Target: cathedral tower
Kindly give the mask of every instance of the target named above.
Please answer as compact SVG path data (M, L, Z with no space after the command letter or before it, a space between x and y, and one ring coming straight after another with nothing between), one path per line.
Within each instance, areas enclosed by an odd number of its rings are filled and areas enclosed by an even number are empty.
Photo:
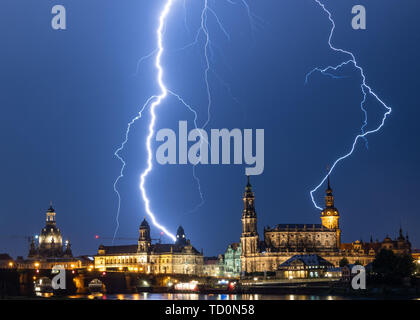
M249 272L254 272L255 267L252 261L247 261L247 258L250 257L258 252L259 235L257 229L257 218L255 210L255 197L251 187L248 175L248 182L246 186L245 191L243 198L244 207L242 215L242 225L241 246L242 250L243 262L242 267L244 271Z
M340 248L340 241L341 231L339 227L339 214L338 210L334 206L334 198L330 184L330 178L328 175L328 184L326 192L325 201L325 207L321 214L321 220L323 226L329 229L336 230L337 236L337 247Z
M138 252L147 252L150 247L151 243L150 231L150 227L148 223L145 218L144 219L140 226L139 231L138 250Z

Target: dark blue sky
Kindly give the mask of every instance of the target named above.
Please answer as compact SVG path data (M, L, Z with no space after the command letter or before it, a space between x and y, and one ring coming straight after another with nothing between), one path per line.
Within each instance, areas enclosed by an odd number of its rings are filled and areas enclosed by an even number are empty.
M117 201L112 185L120 170L120 162L112 155L123 139L127 124L148 97L158 91L152 59L144 61L136 74L137 61L155 48L157 17L165 1L127 0L56 1L2 0L0 14L0 105L3 113L0 119L1 159L0 252L27 256L26 239L13 237L37 234L43 226L48 203L52 199L57 212L57 222L65 237L72 241L74 254L94 254L100 242L93 235L113 236ZM327 16L313 0L248 1L252 12L259 17L254 28L250 25L245 6L218 0L209 2L230 35L230 40L223 35L213 17L209 15L209 30L213 46L209 79L213 98L211 128L260 128L265 130L265 172L253 179L259 227L281 223L320 223L320 213L312 205L308 192L323 178L326 166L348 151L362 124L360 74L349 66L339 73L346 78L333 79L314 73L308 86L304 84L305 74L314 67L340 63L349 57L331 51L327 43L330 26ZM369 136L369 149L359 142L352 157L339 164L331 177L344 241L395 236L400 225L408 232L414 247L420 247L418 203L419 193L418 93L419 3L413 0L325 1L337 24L333 40L335 46L352 51L367 75L367 83L394 110L381 132ZM241 226L242 195L246 181L243 166L197 166L206 202L198 211L189 213L200 201L190 166L157 166L146 181L152 208L160 222L174 232L181 223L194 246L210 255L221 254L229 243L239 241ZM200 125L206 120L206 96L203 78L204 64L202 36L196 46L178 50L193 40L200 21L202 1L186 0L186 17L182 0L176 0L168 20L164 43L167 50L162 60L165 70L165 83L198 109ZM138 179L146 164L144 141L149 117L143 117L132 129L129 142L122 154L127 162L125 176L119 183L122 200L119 237L137 237L139 225L145 214L138 189ZM158 109L157 128L176 127L178 120L187 120L192 128L192 115L173 98L168 98ZM67 31L54 31L51 27L51 6L62 3L67 9ZM356 4L365 4L367 12L367 30L357 32L351 28L351 7ZM385 110L373 99L367 99L369 128L376 128ZM315 195L321 202L325 187Z

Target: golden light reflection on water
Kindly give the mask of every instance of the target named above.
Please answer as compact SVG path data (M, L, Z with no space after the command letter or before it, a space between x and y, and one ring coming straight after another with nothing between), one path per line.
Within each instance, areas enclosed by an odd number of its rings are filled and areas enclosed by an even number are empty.
M77 295L67 296L71 299L87 299L94 300L92 299L109 300L342 300L346 298L340 296L324 295L310 295L288 294L270 295L272 294L207 294L185 293L151 293L143 292L145 293L123 294L110 294L108 295L100 293L95 293L87 295Z
M37 291L36 296L45 298L49 298L53 296L53 293L42 293L38 292Z
M259 295L257 294L244 294L243 296L242 294L242 299L245 300L259 300Z
M199 295L194 293L179 293L175 294L169 293L168 295L167 293L167 298L165 298L165 294L161 294L159 300L166 300L164 299L173 300L200 300L199 297Z
M86 297L90 300L97 299L99 299L103 297L103 294L101 293L93 293L89 295Z

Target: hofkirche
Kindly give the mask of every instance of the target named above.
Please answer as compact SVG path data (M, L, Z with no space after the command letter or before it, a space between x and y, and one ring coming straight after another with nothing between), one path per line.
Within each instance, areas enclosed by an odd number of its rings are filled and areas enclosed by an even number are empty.
M264 227L264 239L260 239L257 228L257 216L255 208L255 196L248 176L248 180L243 198L244 207L242 215L241 258L242 272L249 273L271 271L276 271L281 264L295 255L316 254L338 267L343 258L347 259L349 263L359 262L365 266L374 260L377 253L381 248L392 250L396 253L411 253L411 245L408 236L404 237L400 228L399 236L396 240L392 240L387 236L383 242L373 241L366 243L358 240L351 243L341 243L340 215L338 209L334 205L334 198L329 176L325 199L325 206L321 213L321 224L279 224L272 228Z

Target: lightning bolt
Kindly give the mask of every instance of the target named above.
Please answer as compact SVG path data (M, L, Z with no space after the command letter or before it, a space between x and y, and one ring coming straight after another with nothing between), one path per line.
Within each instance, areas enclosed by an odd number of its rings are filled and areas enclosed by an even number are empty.
M157 81L160 91L159 95L154 95L147 99L137 116L130 121L127 127L124 140L114 154L122 163L120 174L115 181L113 186L118 198L118 205L116 219L116 228L114 234L113 243L119 227L119 219L121 203L121 196L117 188L117 184L122 177L126 164L120 153L128 141L128 138L131 127L137 120L141 118L144 110L149 106L150 112L150 122L148 128L148 134L146 139L147 159L147 166L140 176L140 180L139 187L145 207L145 210L154 225L168 236L174 241L176 240L175 236L171 233L162 225L158 223L156 218L150 207L150 202L145 187L146 178L153 168L151 142L155 132L156 113L155 110L167 96L169 92L164 83L163 78L163 68L161 64L161 58L164 52L163 39L163 35L167 17L173 4L174 0L167 0L160 14L158 27L156 31L157 41L157 49L156 49L146 56L139 60L137 67L137 71L141 62L155 54L156 54L154 65L157 71Z
M168 90L163 81L163 69L161 63L161 58L164 51L163 42L163 32L165 25L167 16L168 16L174 0L167 0L161 13L159 19L159 24L156 35L157 35L157 45L158 49L155 60L155 67L157 71L157 81L161 93L154 98L150 105L150 114L151 118L148 129L149 131L146 141L147 157L147 166L140 177L140 182L139 186L145 206L145 210L155 226L162 231L174 241L176 240L175 236L171 233L163 226L158 223L153 212L150 210L150 202L145 187L146 178L153 168L152 159L151 141L155 131L156 114L155 110L166 97L168 94Z
M310 191L310 196L315 207L320 210L323 210L316 202L313 195L325 182L328 177L333 171L337 164L348 157L351 156L359 139L364 139L367 147L367 141L366 137L370 134L380 131L384 125L387 118L391 113L392 109L384 103L366 82L366 77L363 68L359 66L353 53L349 51L335 47L331 42L334 32L336 26L331 13L320 0L314 0L323 10L327 14L332 26L330 30L328 41L328 45L333 51L343 53L349 56L351 58L335 66L328 66L324 68L316 67L306 75L305 83L307 82L310 75L315 72L335 78L338 78L332 74L331 71L336 71L346 65L352 64L360 73L362 81L360 85L363 98L360 104L360 107L364 114L364 121L361 129L361 133L355 137L349 152L335 160L335 161L321 181L314 189ZM365 108L365 103L368 95L374 97L386 110L383 116L381 123L375 128L371 130L365 131L365 127L367 126L367 112Z
M145 103L139 112L137 116L136 116L128 123L127 128L125 134L125 139L115 152L114 154L117 158L122 164L119 175L115 181L113 185L114 192L117 194L118 202L116 218L116 227L115 229L112 243L114 243L115 238L119 228L119 219L121 204L121 196L118 190L117 185L120 179L124 177L123 173L126 165L125 161L119 153L123 150L128 140L129 134L131 127L136 121L142 117L142 114L145 108L149 105L152 100L158 98L155 96L151 96Z
M150 119L146 141L147 159L147 166L140 176L140 180L139 187L147 215L151 218L152 223L175 242L175 237L165 227L158 223L155 216L150 207L150 203L145 186L146 178L153 169L151 141L155 133L156 109L169 94L174 97L190 111L194 114L194 125L196 129L199 129L197 122L198 116L194 108L188 103L178 94L168 88L163 80L163 67L161 64L161 58L164 52L163 37L167 19L175 0L167 0L159 16L159 23L156 31L157 41L157 47L151 52L139 60L137 64L136 73L137 75L141 63L150 58L155 56L154 66L157 71L157 81L160 91L159 95L154 95L147 99L139 112L128 124L125 134L125 138L114 154L118 160L122 163L120 173L114 183L113 187L118 199L118 203L116 219L116 228L114 234L113 243L119 227L119 220L121 204L121 196L117 187L119 180L124 177L124 170L126 166L126 162L120 154L128 141L129 133L132 126L137 120L141 118L144 111L148 106L150 110ZM204 129L209 123L211 119L211 111L212 103L211 90L209 76L211 69L210 59L211 47L210 35L208 25L208 18L210 13L213 16L218 26L229 41L231 37L226 30L215 12L208 4L208 0L204 0L204 4L201 13L201 23L196 33L194 41L178 50L183 50L198 43L200 35L204 35L203 53L205 62L204 73L204 79L207 101L207 118L201 129ZM195 211L204 204L205 200L200 181L196 173L196 165L193 165L193 177L197 184L201 201L191 212ZM245 0L240 0L246 9L251 23L255 17L250 10L249 6ZM227 89L232 98L239 104L238 100L232 94L229 86L216 74L217 78ZM186 0L183 1L184 15L184 24L188 33L189 31L187 21L186 4ZM208 143L202 135L199 143ZM229 3L236 4L234 1L227 0Z

